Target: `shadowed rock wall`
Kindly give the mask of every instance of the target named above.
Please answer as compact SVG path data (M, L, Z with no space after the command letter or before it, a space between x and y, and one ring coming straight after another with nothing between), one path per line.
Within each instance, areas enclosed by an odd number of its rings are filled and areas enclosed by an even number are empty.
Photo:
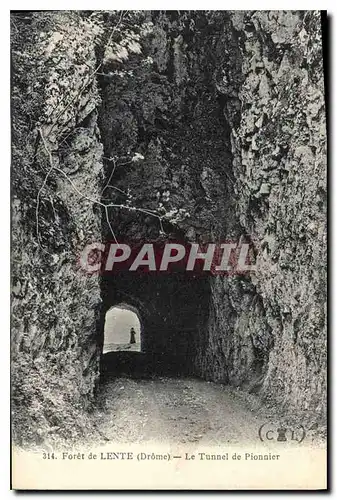
M217 79L217 88L223 95L234 97L226 108L226 116L232 130L231 136L237 212L241 224L256 242L258 252L257 273L252 281L260 298L253 308L253 320L249 329L253 328L263 350L270 350L262 387L262 394L289 408L314 411L318 416L324 414L326 402L326 156L326 133L321 25L319 12L256 12L231 14L234 36L237 40L241 58L241 80L239 86L231 76L231 70L227 62L223 65L223 77ZM240 121L236 118L240 107ZM234 332L242 329L238 324Z
M99 199L102 176L102 147L96 122L99 95L95 79L88 76L95 71L94 33L89 22L75 13L55 12L25 13L12 16L12 60L13 76L12 99L12 313L12 367L13 425L15 438L20 442L41 441L52 431L65 437L82 435L85 420L84 411L92 397L98 379L99 357L96 345L100 307L100 292L98 276L88 277L78 269L79 256L86 242L100 239L100 209L88 199Z
M154 210L160 205L169 223L168 235L181 235L189 241L231 240L247 233L252 238L258 254L257 273L250 277L211 278L210 316L208 326L195 333L199 344L195 358L196 372L207 378L246 387L285 407L324 413L325 397L325 181L325 120L320 15L314 12L207 12L193 13L142 13L142 21L152 26L142 42L143 51L122 62L107 62L104 71L111 76L101 81L103 107L99 117L106 157L121 155L124 163L137 152L142 160L124 165L115 176L117 187L131 191L134 203ZM126 212L116 214L121 238L159 238L159 227L151 217ZM116 76L121 67L125 73Z

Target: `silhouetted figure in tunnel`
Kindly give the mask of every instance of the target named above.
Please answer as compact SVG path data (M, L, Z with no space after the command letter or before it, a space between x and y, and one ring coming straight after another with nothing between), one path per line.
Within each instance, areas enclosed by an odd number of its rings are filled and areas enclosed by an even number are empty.
M130 344L135 344L136 342L135 335L136 333L133 327L130 330Z

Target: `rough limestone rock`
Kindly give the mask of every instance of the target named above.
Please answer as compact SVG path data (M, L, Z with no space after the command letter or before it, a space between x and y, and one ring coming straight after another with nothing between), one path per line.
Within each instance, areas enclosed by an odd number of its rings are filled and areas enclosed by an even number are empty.
M237 210L242 225L257 243L257 272L253 281L263 306L260 310L262 317L255 311L255 327L267 321L272 348L269 353L261 393L292 409L312 410L321 416L325 412L326 361L326 132L322 51L321 44L320 15L314 12L257 12L253 13L235 13L231 15L234 31L239 40L242 80L240 88L228 90L230 95L236 92L241 111L240 123L234 123L238 106L228 105L226 116L232 128L231 138ZM220 80L218 84L221 92L228 92Z
M13 283L12 316L12 369L14 438L23 442L44 440L51 430L65 436L82 434L85 409L93 397L98 378L99 358L96 346L97 324L101 299L98 276L89 278L78 270L79 254L87 240L100 239L100 210L88 198L99 198L102 177L102 147L96 121L99 98L96 81L88 78L96 67L92 29L89 23L74 13L33 13L15 21L12 38L12 51L14 72L13 89L13 234L12 275ZM78 194L83 193L88 199Z

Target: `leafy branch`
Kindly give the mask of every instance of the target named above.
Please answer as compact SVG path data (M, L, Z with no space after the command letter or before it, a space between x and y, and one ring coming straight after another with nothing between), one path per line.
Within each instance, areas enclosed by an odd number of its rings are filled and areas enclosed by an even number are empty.
M162 222L164 216L158 215L155 211L134 206L129 206L125 204L109 203L104 203L102 200L90 197L80 191L69 176L62 169L55 165L51 152L41 128L38 129L45 150L48 156L50 166L37 195L36 204L36 228L38 244L40 245L39 222L39 215L41 194L47 183L48 179L53 171L57 172L63 176L71 186L74 191L79 197L99 206L101 206L104 211L107 223L116 244L119 245L110 221L109 208L125 209L129 211L137 212L146 214L155 218L159 221L161 233L164 233ZM102 195L106 188L111 187L117 189L115 186L111 186L110 184L116 165L114 160L114 167L108 181L101 192ZM120 190L124 194L128 194L121 190Z

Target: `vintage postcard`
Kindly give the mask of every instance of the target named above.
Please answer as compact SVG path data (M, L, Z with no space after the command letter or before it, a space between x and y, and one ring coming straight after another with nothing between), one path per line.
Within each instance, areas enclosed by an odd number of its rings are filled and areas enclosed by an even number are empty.
M12 338L11 367L12 419L12 488L18 490L323 490L327 488L326 441L326 356L326 264L327 169L325 13L317 11L136 10L11 11L12 195Z

